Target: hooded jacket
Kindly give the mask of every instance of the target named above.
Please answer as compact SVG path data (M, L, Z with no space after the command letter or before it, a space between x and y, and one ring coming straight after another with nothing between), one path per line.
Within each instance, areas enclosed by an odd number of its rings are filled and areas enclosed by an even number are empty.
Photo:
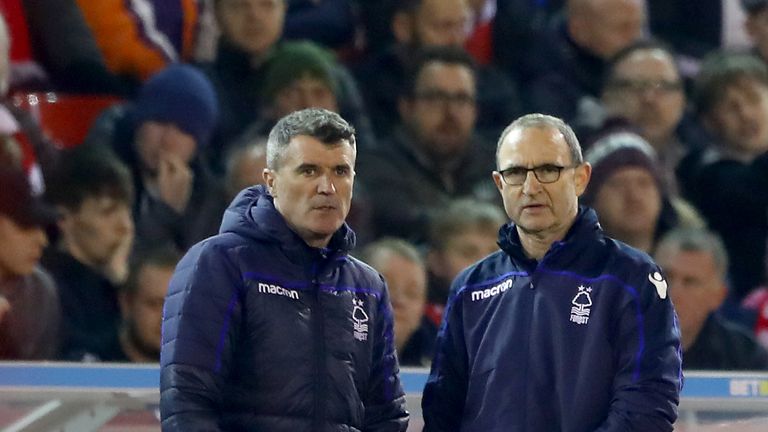
M163 431L405 431L408 419L394 351L392 316L387 292L382 277L370 267L347 254L354 245L354 233L344 224L333 236L327 248L312 248L288 227L262 185L243 190L226 211L219 234L192 247L179 264L172 279L164 308L161 360L161 413Z
M437 352L423 396L425 431L552 431L571 432L604 431L671 431L676 417L682 379L679 328L661 271L647 255L603 235L594 210L583 208L563 241L555 242L540 262L526 257L515 226L511 223L501 228L499 242L502 249L465 270L455 280L438 340Z

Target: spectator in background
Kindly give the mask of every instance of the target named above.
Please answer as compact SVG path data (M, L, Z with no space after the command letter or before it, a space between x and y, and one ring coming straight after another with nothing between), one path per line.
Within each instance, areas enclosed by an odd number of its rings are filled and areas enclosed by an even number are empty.
M354 48L357 20L355 8L356 0L289 0L283 36L286 40L309 40L323 45L329 48L341 50Z
M697 151L708 143L708 139L694 119L686 110L686 97L683 82L673 54L661 41L645 40L634 43L614 56L609 64L601 96L607 122L597 127L603 129L610 126L612 120L621 119L631 123L656 151L664 181L673 193L678 190L675 175L678 164L690 152Z
M433 324L424 314L427 296L427 277L425 264L417 249L406 241L390 237L381 239L369 244L361 253L361 258L381 274L388 286L394 319L394 340L400 366L429 366L432 359L434 344L437 334L437 325Z
M120 0L39 0L23 2L30 29L35 55L47 71L56 90L72 92L133 94L145 80L169 64L191 60L198 26L198 2L194 0L150 0L139 2L127 2Z
M56 287L50 275L38 265L48 241L45 228L56 221L56 212L34 194L25 173L18 167L0 164L0 258L0 360L52 360L57 357L59 345L60 311Z
M282 34L288 0L215 0L214 9L217 22L221 31L215 60L204 68L214 87L219 98L221 121L216 130L210 150L207 155L217 173L223 172L224 149L260 117L264 103L264 85L274 51ZM339 111L345 118L354 119L356 128L371 128L364 124L369 121L356 84L347 70L337 64L333 69L333 75L339 89L338 98Z
M766 243L768 239L768 135L768 66L756 57L740 53L717 52L705 58L695 84L694 96L696 109L702 122L717 140L716 144L684 161L685 178L681 177L681 183L687 196L706 219L710 228L721 236L728 252L730 265L729 274L732 300L739 301L755 287L766 284Z
M247 187L259 184L264 184L263 171L266 167L266 148L267 138L259 134L251 135L245 134L230 150L226 162L225 187L228 196L232 199L242 190Z
M409 89L409 72L420 50L438 47L451 47L462 50L468 36L466 24L471 12L467 0L397 0L390 19L395 41L387 50L373 55L355 68L355 73L370 113L376 136L380 138L388 137L399 119L399 100ZM522 110L516 86L506 75L490 65L476 68L476 94L478 114L478 130L489 136L495 137L505 125Z
M162 312L164 300L175 267L181 257L174 248L162 246L146 250L134 257L127 280L119 293L121 320L118 336L119 343L113 357L101 359L107 361L125 361L138 363L159 362L161 338Z
M340 84L333 72L339 66L331 52L311 42L285 42L274 48L263 83L263 94L264 102L260 113L243 135L261 134L265 138L278 119L292 112L314 107L326 109L343 115L339 109L342 96ZM374 139L367 120L352 116L347 116L356 127L359 146L366 149L374 147Z
M645 22L644 0L569 0L566 5L564 20L551 29L537 45L546 46L541 54L543 67L534 77L528 88L528 101L533 111L555 115L567 121L584 122L581 112L589 113L593 109L599 97L608 60L624 48L640 39Z
M675 306L681 327L684 369L727 370L768 370L768 352L760 346L749 332L727 321L717 312L727 295L726 279L728 260L723 244L717 236L705 230L678 230L670 232L662 238L655 254L655 259L665 272L669 286L669 294Z
M427 49L416 62L405 90L399 102L401 121L389 140L370 152L360 154L360 179L371 197L373 227L377 236L398 236L416 242L425 241L428 220L432 213L441 211L450 200L464 195L496 202L498 198L488 177L488 167L493 165L493 149L490 143L481 141L475 133L475 121L477 117L475 73L472 60L464 50L453 47Z
M583 204L593 207L597 213L601 225L606 234L629 245L648 253L652 253L659 238L666 232L678 226L704 226L703 222L692 207L669 193L653 148L640 136L627 130L610 131L593 143L584 156L586 161L592 165L592 178L581 200Z
M59 239L46 252L43 258L43 266L52 273L58 287L63 316L63 335L62 357L66 359L79 359L85 353L94 353L100 358L115 341L119 319L117 296L118 287L128 275L128 258L134 239L134 228L130 213L133 191L128 170L115 156L103 149L81 146L62 155L61 164L47 181L46 192L49 201L59 209L62 218L58 221Z
M97 145L110 145L131 169L136 196L133 213L136 224L137 247L141 248L147 245L170 244L182 252L196 242L216 233L219 227L221 213L228 203L223 186L210 172L201 154L208 144L219 117L215 91L203 73L190 65L172 65L155 75L143 85L135 102L111 110L99 120L87 141Z
M753 45L753 54L768 62L768 0L741 0L742 5L746 13L745 29Z
M461 271L500 248L497 243L499 228L507 222L507 218L501 209L495 205L471 199L459 199L453 201L431 219L429 225L429 237L427 257L429 279L427 315L433 323L440 326L451 283Z

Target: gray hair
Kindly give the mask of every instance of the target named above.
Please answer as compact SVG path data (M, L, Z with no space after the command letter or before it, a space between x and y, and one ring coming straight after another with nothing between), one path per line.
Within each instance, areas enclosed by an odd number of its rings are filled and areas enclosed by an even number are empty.
M355 130L351 125L338 114L328 110L317 108L310 108L291 113L280 119L270 132L267 143L267 167L272 170L278 169L281 160L289 144L294 137L301 135L309 136L317 139L323 143L332 146L345 141L354 149L356 145Z
M583 158L580 144L572 128L561 119L553 116L537 113L524 115L512 122L501 134L497 143L496 156L497 164L501 146L508 135L515 130L531 128L550 129L556 130L562 134L571 154L572 163L579 165L583 163Z
M436 213L431 220L429 232L429 246L436 250L445 250L451 239L471 231L476 230L495 234L503 224L507 223L507 216L499 207L490 203L468 198L453 201L441 211Z
M729 263L728 256L722 241L718 235L706 229L700 228L676 228L664 235L657 246L657 253L664 249L668 249L685 252L702 252L710 254L713 259L717 272L722 276L726 275Z
M401 257L424 268L425 264L421 255L415 246L403 239L392 237L385 237L367 245L362 251L360 255L361 259L378 270L380 266L380 261L383 257L383 254L387 253Z

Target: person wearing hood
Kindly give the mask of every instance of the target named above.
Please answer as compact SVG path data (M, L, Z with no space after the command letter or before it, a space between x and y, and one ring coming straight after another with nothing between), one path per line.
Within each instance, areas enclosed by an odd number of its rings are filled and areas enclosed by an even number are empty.
M161 356L161 416L163 431L207 430L332 431L406 431L408 419L394 346L392 313L385 281L375 270L348 254L355 244L355 235L345 222L352 196L356 153L354 129L338 115L326 110L315 108L294 112L279 120L270 133L267 146L267 166L263 175L266 184L243 189L225 212L219 234L192 247L178 265L170 284L163 313Z
M217 97L213 86L203 73L193 66L175 64L152 76L142 87L134 102L113 108L99 118L85 142L111 146L132 171L136 198L133 214L136 224L136 251L166 243L183 253L195 243L216 233L221 215L228 202L223 185L210 171L202 155L219 118Z

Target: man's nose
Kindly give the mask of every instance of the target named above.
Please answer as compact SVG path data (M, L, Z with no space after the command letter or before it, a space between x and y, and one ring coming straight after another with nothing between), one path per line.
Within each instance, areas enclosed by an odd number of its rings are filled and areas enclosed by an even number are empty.
M534 194L541 190L542 186L541 183L535 175L533 171L528 171L526 175L526 179L523 183L523 193L529 195Z
M318 187L318 192L322 194L333 194L337 191L334 182L330 175L324 175L320 177Z

